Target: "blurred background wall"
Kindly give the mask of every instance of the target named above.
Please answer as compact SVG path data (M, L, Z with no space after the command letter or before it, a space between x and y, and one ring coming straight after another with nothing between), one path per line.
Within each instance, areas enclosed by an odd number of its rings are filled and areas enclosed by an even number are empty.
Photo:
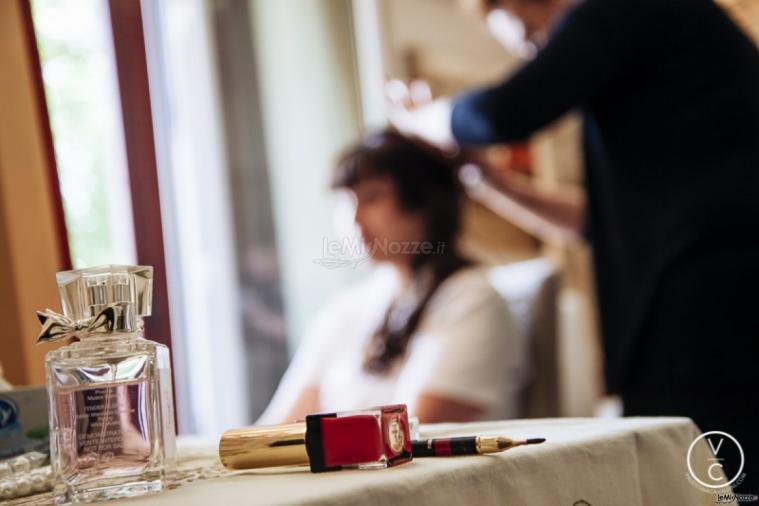
M1 2L0 7L0 63L3 69L0 73L0 323L0 358L6 377L14 384L40 384L44 382L44 354L50 347L37 347L35 343L38 326L35 310L57 306L57 291L52 277L57 270L67 267L69 258L52 150L52 143L42 88L42 81L28 6L17 2Z

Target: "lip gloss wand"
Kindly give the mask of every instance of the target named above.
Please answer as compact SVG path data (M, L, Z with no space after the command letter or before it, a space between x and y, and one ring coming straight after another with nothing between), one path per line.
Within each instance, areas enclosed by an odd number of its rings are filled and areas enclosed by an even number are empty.
M519 446L544 443L545 438L514 439L504 437L486 436L467 436L465 437L434 438L412 441L412 454L414 458L423 457L434 457L498 453Z

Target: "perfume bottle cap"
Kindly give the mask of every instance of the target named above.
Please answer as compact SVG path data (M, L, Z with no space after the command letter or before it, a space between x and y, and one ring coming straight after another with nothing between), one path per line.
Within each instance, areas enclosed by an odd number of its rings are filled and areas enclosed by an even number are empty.
M95 317L105 308L109 306L114 308L115 316L112 331L129 332L140 329L142 317L151 315L153 268L148 266L103 265L102 266L59 272L56 276L64 315L74 321L84 321Z

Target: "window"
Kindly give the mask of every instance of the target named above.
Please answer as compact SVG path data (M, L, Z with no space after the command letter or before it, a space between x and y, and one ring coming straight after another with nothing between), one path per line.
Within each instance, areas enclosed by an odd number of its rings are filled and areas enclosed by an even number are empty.
M32 9L53 136L65 217L73 266L77 268L108 263L136 263L129 187L121 127L120 107L111 40L108 4L100 0L32 0Z

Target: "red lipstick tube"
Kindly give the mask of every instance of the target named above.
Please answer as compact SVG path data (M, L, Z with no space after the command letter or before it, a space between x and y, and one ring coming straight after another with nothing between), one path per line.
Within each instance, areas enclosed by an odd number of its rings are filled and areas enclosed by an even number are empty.
M220 458L225 467L232 469L242 469L288 465L308 464L313 473L351 468L381 468L398 465L412 460L407 410L405 404L372 408L366 410L308 415L305 422L275 426L251 427L229 430L222 435L219 448Z

